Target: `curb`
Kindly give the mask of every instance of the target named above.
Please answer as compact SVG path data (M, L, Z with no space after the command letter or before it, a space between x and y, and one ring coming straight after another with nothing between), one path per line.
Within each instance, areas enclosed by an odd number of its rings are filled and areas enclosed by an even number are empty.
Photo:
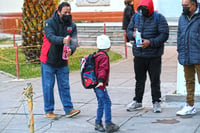
M169 94L165 96L165 101L168 102L185 102L186 100L186 95L170 94ZM200 95L198 95L194 97L195 102L200 102Z

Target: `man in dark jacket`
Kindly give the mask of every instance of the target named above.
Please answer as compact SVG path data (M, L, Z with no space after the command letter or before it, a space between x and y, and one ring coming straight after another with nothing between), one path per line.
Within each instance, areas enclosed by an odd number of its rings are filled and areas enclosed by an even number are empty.
M130 40L134 40L135 38L135 31L137 31L141 34L142 42L139 47L135 45L137 44L134 42L132 50L133 51L134 61L134 67L136 84L135 89L135 97L134 97L132 102L127 106L127 111L132 111L140 109L142 109L142 101L144 92L146 77L146 73L148 72L150 79L151 83L151 87L153 107L153 111L156 112L161 112L160 100L161 96L160 85L161 63L161 56L163 55L164 47L164 42L168 39L169 33L169 28L166 20L165 17L160 14L156 12L154 12L154 9L152 0L141 0L138 6L138 12L140 13L136 13L132 18L130 23L128 27L127 34Z
M180 115L196 114L196 110L194 106L194 102L195 82L195 74L196 72L200 83L200 15L197 10L197 0L182 0L183 12L179 19L178 30L177 48L178 54L178 59L180 64L183 65L184 70L184 74L186 82L187 95L186 102L185 106L179 111L175 114Z
M54 111L54 89L55 77L56 75L60 98L66 115L66 117L71 117L80 113L80 110L77 110L73 109L73 105L71 101L69 81L69 75L68 60L66 60L62 59L63 48L64 44L68 44L69 50L68 48L67 55L69 56L75 52L77 45L77 30L76 26L73 22L72 24L71 8L69 3L65 2L63 2L58 6L58 10L54 13L52 18L46 20L45 25L44 32L45 32L43 44L41 51L41 57L40 55L41 64L42 86L43 90L44 102L44 109L46 117L52 119L56 119L56 116L53 111Z

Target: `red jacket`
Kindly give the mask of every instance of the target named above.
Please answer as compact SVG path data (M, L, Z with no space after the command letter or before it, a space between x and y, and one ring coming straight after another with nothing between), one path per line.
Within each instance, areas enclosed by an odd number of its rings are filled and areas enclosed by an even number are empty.
M106 86L107 84L108 86L108 82L110 69L109 57L106 52L101 51L101 52L96 53L101 55L96 56L95 59L95 74L97 75L98 83L101 82L103 82L103 86L99 87L102 90L104 90Z

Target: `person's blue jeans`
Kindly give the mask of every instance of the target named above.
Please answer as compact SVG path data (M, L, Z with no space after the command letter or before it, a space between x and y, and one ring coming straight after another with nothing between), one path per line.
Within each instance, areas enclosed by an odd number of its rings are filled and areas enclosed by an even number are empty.
M67 114L73 109L73 105L71 101L70 89L69 82L69 70L68 66L60 67L59 68L53 67L47 64L45 64L41 62L41 66L42 82L43 93L44 101L44 109L45 113L52 112L54 111L54 92L55 76L57 79L58 89L60 98L66 114Z
M96 119L96 123L101 123L102 121L103 114L105 111L105 122L106 124L110 124L112 122L111 118L112 120L111 111L111 100L110 100L106 87L104 91L98 88L95 88L94 91L96 95L98 103L97 114Z

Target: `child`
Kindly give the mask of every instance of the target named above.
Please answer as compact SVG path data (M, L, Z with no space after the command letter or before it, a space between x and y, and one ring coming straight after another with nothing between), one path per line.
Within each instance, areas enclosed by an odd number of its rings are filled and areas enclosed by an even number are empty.
M95 130L97 130L101 132L105 132L111 133L116 131L119 130L120 127L113 123L112 122L111 117L112 119L111 112L111 101L108 94L107 90L106 85L108 85L109 72L110 70L109 57L107 53L110 49L111 46L109 37L105 35L102 35L97 37L97 43L98 53L99 55L95 57L95 74L97 75L98 83L96 87L95 86L94 91L96 95L98 103L97 114L95 122ZM106 130L104 127L102 123L102 120L103 114L105 111L105 118Z

